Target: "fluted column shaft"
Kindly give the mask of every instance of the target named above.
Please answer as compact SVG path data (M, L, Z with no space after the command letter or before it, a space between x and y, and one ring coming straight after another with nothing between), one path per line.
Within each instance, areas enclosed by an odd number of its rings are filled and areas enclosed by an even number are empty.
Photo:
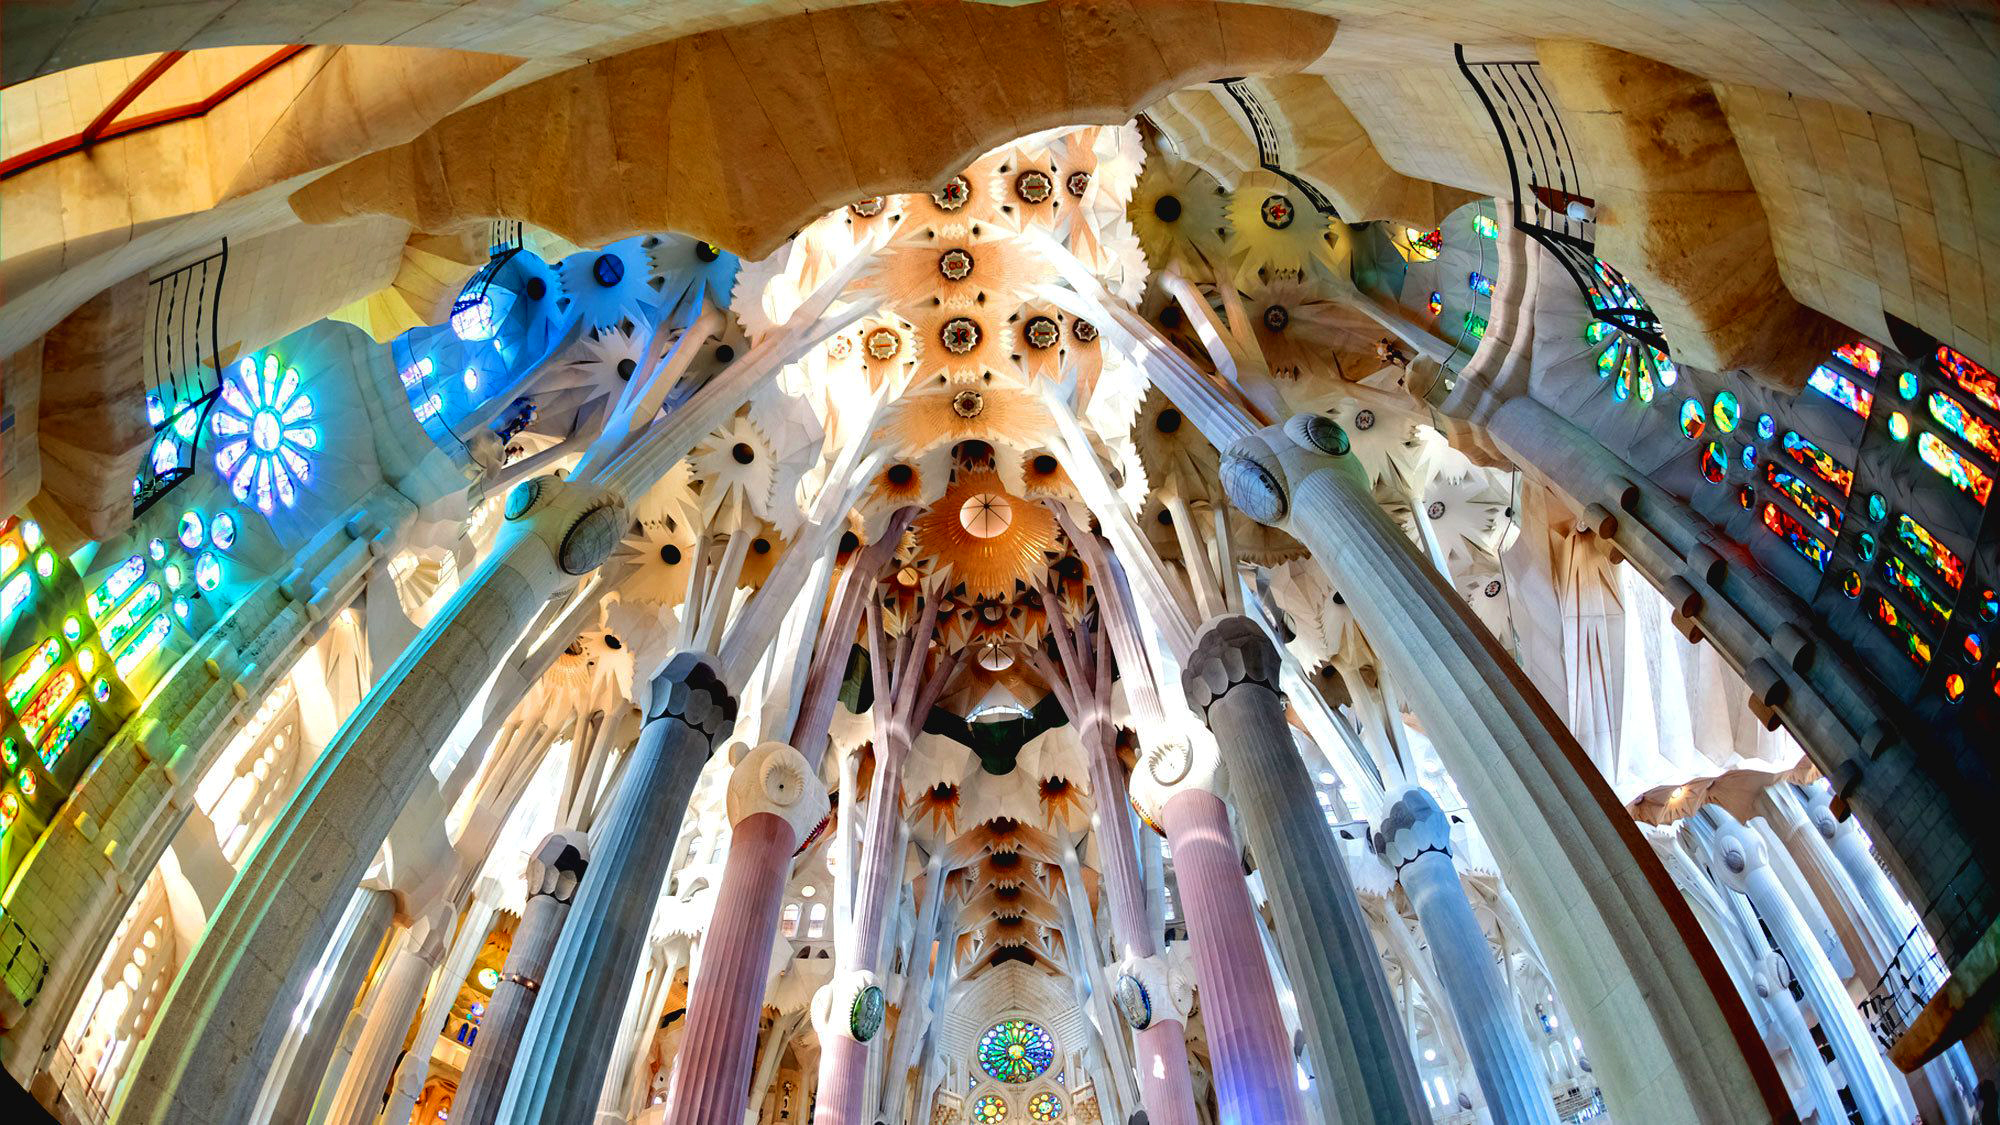
M1168 798L1162 809L1162 823L1172 848L1179 880L1181 908L1189 926L1221 1120L1266 1125L1303 1125L1307 1120L1299 1100L1294 1065L1268 965L1261 954L1255 913L1225 805L1212 793L1191 787Z
M603 563L623 525L619 500L591 487L538 477L509 496L509 521L492 554L371 689L298 785L302 797L287 803L240 870L167 998L112 1117L122 1125L239 1125L248 1119L313 967L334 936L341 914L419 783L429 777L427 766L526 624L557 588Z
M695 783L714 746L733 727L737 704L701 653L677 653L652 682L652 708L609 805L594 829L590 867L555 946L545 984L532 1010L497 1119L510 1125L570 1125L590 1119L601 1093L626 998L670 864L672 848Z
M1819 943L1772 870L1762 838L1713 806L1703 811L1721 824L1709 843L1711 869L1719 880L1748 900L1819 1017L1821 1030L1840 1064L1862 1125L1887 1125L1895 1120L1896 1099L1888 1086L1887 1066L1854 1004Z
M1572 735L1460 597L1417 552L1379 504L1340 427L1325 416L1300 416L1233 445L1220 470L1231 500L1253 518L1288 531L1301 541L1340 592L1463 793L1536 933L1545 935L1548 968L1593 1052L1591 1058L1613 1113L1653 1113L1662 1120L1737 1125L1747 1113L1789 1114L1789 1097L1739 996L1711 986L1724 972L1680 896L1662 896L1669 881L1632 820ZM1653 941L1633 941L1632 934L1661 935Z
M1229 788L1270 896L1277 944L1297 997L1303 1026L1318 1071L1315 1089L1325 1116L1337 1121L1420 1122L1429 1120L1427 1103L1351 878L1314 794L1315 788L1285 717L1285 702L1276 689L1282 663L1263 628L1242 615L1224 615L1204 624L1183 671L1183 686L1197 713L1205 716L1227 766Z
M443 914L419 920L423 933L416 932L389 960L346 1073L341 1081L326 1120L330 1125L371 1125L381 1112L394 1067L423 996L424 988L443 953L444 935L438 931Z
M1471 908L1450 851L1450 820L1427 791L1414 788L1400 795L1383 816L1378 844L1385 862L1392 867L1414 907L1467 1055L1497 1125L1555 1125L1553 1104L1493 957L1492 949Z
M327 982L308 1018L274 1095L263 1100L271 1106L269 1121L300 1122L308 1118L338 1039L350 1016L355 998L361 990L395 913L394 896L388 891L369 889L357 893L362 900L355 904L354 915L344 927L322 978Z
M734 826L721 886L705 937L706 952L691 991L685 1028L664 1119L675 1125L705 1125L710 1122L733 1122L742 1110L755 1057L759 1018L762 1008L772 940L786 887L783 878L768 878L770 869L788 871L796 843L791 825L775 814L758 812Z
M583 852L588 842L579 834L555 833L543 840L529 859L526 874L529 893L513 935L509 953L470 1048L469 1057L454 1097L452 1116L457 1125L490 1125L495 1119L527 1025L580 880L587 867Z
M898 745L893 738L878 748L876 775L871 790L854 893L851 964L838 967L837 974L873 973L877 967L887 918L897 898L896 887L903 868L903 848L897 846L900 839L900 795L907 742ZM858 1041L846 1032L847 1013L834 1011L831 1018L838 1027L832 1034L822 1034L819 1093L813 1120L815 1125L858 1125L867 1088L868 1060L873 1043Z
M391 1086L391 1097L381 1116L385 1125L406 1125L413 1113L429 1071L437 1037L457 997L460 985L473 967L491 929L499 887L492 880L482 879L475 889L460 929L436 974L420 1015L414 1042L399 1064Z

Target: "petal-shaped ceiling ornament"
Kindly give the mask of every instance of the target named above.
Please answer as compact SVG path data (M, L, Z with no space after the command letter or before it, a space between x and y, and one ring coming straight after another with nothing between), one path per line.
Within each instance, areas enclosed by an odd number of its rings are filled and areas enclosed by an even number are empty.
M1057 545L1055 517L1041 506L1011 495L1008 525L996 535L978 535L968 530L962 516L965 507L982 497L1007 494L996 471L961 471L941 500L917 520L915 527L921 553L951 567L952 580L963 583L968 597L1012 597L1018 583L1029 583L1046 569L1049 554Z
M1241 283L1278 274L1336 276L1336 266L1342 259L1334 243L1336 227L1332 219L1319 213L1295 186L1268 170L1258 169L1244 175L1229 198L1226 215L1231 233L1228 251L1235 278Z
M1378 325L1358 309L1333 297L1333 289L1313 280L1287 276L1267 282L1253 282L1243 295L1244 308L1271 374L1284 379L1313 379L1330 376L1355 383L1384 366L1375 349L1375 341L1385 335Z
M1126 211L1152 269L1161 270L1171 264L1180 266L1190 278L1207 279L1215 273L1213 263L1222 261L1229 234L1225 210L1228 194L1219 181L1200 167L1157 153L1149 158Z

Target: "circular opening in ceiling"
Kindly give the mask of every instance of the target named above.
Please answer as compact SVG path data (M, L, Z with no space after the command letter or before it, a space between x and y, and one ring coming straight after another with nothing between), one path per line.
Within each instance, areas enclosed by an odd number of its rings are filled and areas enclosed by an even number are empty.
M726 344L722 344L717 347L714 354L717 361L726 364L732 362L736 356L736 352L733 346Z
M1170 223L1178 220L1181 216L1183 208L1177 197L1170 195L1164 195L1155 200L1152 211L1159 220Z
M717 261L720 255L719 249L711 243L705 242L697 242L695 250L695 254L699 261L706 263Z
M1156 419L1156 428L1160 433L1167 434L1176 433L1182 424L1183 417L1177 409L1171 407L1162 411Z
M546 295L547 288L545 282L540 277L531 277L523 283L522 293L530 299L538 301Z
M626 266L616 254L601 254L594 261L592 267L593 278L601 286L609 288L617 285L624 278Z
M659 555L662 561L668 565L678 565L682 560L682 552L678 546L670 543L664 545L660 548Z
M637 361L627 356L619 360L616 369L619 376L622 380L629 381L636 372Z
M1045 475L1054 473L1058 467L1058 461L1052 454L1040 454L1033 459L1033 468L1037 473Z
M915 471L909 464L897 464L890 467L887 471L887 478L890 483L898 487L905 487L914 479Z
M977 538L990 539L1003 533L1011 526L1012 516L1011 502L1004 496L996 493L979 493L968 498L961 507L960 522L966 531Z
M747 443L739 442L732 447L732 457L738 464L749 465L755 460L755 450Z

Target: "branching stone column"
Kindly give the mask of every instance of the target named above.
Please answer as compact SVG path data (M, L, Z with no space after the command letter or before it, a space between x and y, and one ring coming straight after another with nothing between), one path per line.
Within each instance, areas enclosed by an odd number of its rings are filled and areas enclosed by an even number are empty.
M545 986L530 1015L498 1119L511 1125L570 1125L591 1118L602 1089L629 988L671 860L670 841L677 837L692 789L716 742L726 737L734 725L738 705L702 654L682 651L652 681L651 710L609 806L597 825L589 877L582 885L554 950Z
M1771 868L1764 839L1712 805L1700 815L1712 817L1717 829L1708 841L1711 872L1720 883L1749 900L1819 1017L1821 1029L1842 1067L1847 1086L1863 1125L1892 1122L1897 1101L1889 1087L1886 1065L1858 1011L1819 944Z
M1449 819L1428 791L1412 787L1398 796L1384 814L1374 841L1377 853L1395 873L1414 906L1468 1055L1497 1125L1555 1125L1553 1103L1494 960L1492 950L1472 910L1452 858Z
M384 1097L398 1056L423 997L424 988L444 954L453 919L448 907L440 902L416 922L405 944L390 958L353 1055L325 1121L330 1125L371 1125L383 1109Z
M1466 796L1546 954L1548 966L1590 1046L1612 1113L1735 1125L1762 1112L1781 1119L1791 1115L1789 1097L1739 995L1724 987L1725 971L1637 828L1583 751L1512 660L1381 509L1338 424L1320 415L1303 415L1235 442L1220 471L1231 501L1255 520L1287 530L1304 544L1344 598Z
M407 1125L430 1072L435 1042L457 997L461 984L471 972L490 932L502 891L496 880L482 878L475 884L461 924L450 949L434 977L428 996L419 1015L413 1044L401 1061L391 1085L390 1100L381 1117L385 1125Z
M264 1096L270 1113L265 1117L266 1105L259 1105L258 1118L276 1121L307 1121L335 1048L395 914L395 896L389 891L370 888L357 891L336 941L330 943L318 979L323 982L319 993L306 999L311 1006L287 1065L276 1072L277 1085Z
M1193 742L1167 741L1150 748L1132 777L1133 797L1153 822L1162 826L1172 848L1182 908L1189 930L1221 1121L1267 1125L1303 1125L1308 1119L1299 1098L1294 1062L1268 963L1262 952L1258 918L1249 893L1241 857L1220 792L1226 785L1224 767L1211 740L1199 733Z
M503 969L475 1038L452 1107L452 1119L462 1125L488 1125L495 1120L532 1009L579 883L587 867L588 840L579 833L556 833L545 838L531 855L526 872L528 895Z
M492 554L377 682L298 785L303 797L286 805L238 873L164 1004L112 1117L122 1125L237 1125L250 1119L260 1087L287 1033L291 1012L321 954L333 940L342 912L419 783L428 779L428 764L528 623L554 592L605 562L627 524L621 499L605 488L542 477L525 482L508 495L505 523Z
M1314 795L1315 788L1285 717L1285 701L1276 689L1282 662L1264 629L1245 616L1228 614L1205 623L1185 664L1181 681L1189 703L1205 719L1228 763L1230 792L1271 899L1277 944L1298 998L1304 1032L1317 1067L1317 1091L1328 1120L1383 1123L1427 1121L1427 1102L1352 880Z
M782 904L785 880L798 845L829 813L828 793L803 756L784 742L766 742L737 761L726 795L732 831L722 882L724 893L718 897L703 940L707 949L691 988L685 1029L668 1096L665 1120L674 1125L706 1125L710 1122L731 1122L740 1116L755 1061L758 1030L774 935Z

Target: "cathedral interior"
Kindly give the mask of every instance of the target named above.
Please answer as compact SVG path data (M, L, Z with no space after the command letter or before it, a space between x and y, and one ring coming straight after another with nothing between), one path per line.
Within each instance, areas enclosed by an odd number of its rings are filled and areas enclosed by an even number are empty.
M0 18L0 1062L43 1119L71 1125L1556 1125L1975 1125L2000 1121L2000 635L2000 516L2000 8L1948 0L1012 0L40 0Z

